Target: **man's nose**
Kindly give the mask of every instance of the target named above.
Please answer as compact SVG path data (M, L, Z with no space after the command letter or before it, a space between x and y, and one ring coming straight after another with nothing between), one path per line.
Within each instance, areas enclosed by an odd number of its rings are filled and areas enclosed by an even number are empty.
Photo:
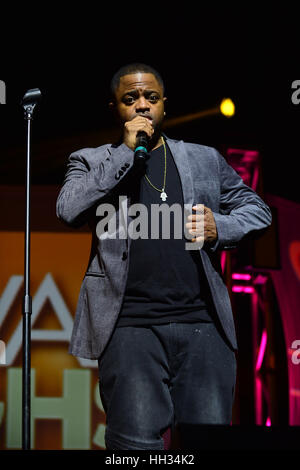
M142 96L137 100L136 105L136 112L144 112L146 110L150 110L149 104L145 98L145 97Z

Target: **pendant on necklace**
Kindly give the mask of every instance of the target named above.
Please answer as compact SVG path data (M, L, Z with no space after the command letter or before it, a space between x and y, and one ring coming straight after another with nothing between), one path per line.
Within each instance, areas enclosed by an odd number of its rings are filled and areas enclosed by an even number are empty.
M164 189L160 196L160 198L164 201L166 201L167 197L167 195L164 191Z

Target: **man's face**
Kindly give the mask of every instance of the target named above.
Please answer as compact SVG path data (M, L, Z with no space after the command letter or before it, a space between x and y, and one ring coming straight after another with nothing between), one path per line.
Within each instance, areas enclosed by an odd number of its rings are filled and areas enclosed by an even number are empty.
M126 75L120 78L119 86L115 94L115 100L114 107L120 121L123 124L139 115L146 117L151 121L154 129L155 130L159 129L164 117L164 102L166 99L163 95L163 90L161 86L154 75L150 73L137 72L137 73Z

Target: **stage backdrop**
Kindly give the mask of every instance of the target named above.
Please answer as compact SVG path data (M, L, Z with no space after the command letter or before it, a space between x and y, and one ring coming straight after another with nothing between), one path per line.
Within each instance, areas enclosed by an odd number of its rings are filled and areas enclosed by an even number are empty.
M277 209L278 219L278 234L280 253L281 270L271 270L271 275L274 285L279 305L283 327L288 361L289 397L289 425L300 425L300 204L272 195L267 195L265 199L268 204Z
M51 186L32 186L31 293L33 301L32 328L32 449L104 449L105 416L99 395L96 361L80 360L68 354L68 347L80 286L88 261L91 237L87 227L77 230L69 229L56 219L55 203L59 188ZM2 216L0 222L0 254L1 258L0 281L0 358L2 363L0 367L0 449L21 449L21 407L22 379L21 368L22 360L21 347L24 258L24 233L25 193L24 187L1 186L0 193ZM290 425L300 425L300 353L300 321L299 317L300 293L300 236L296 221L300 221L300 206L272 196L266 196L268 203L278 208L282 271L272 273L280 306L287 350L289 354Z
M91 237L86 227L79 231L66 228L55 216L55 204L58 188L33 186L32 195L31 276L32 313L32 439L31 448L36 449L105 449L104 439L105 417L99 395L96 361L79 360L67 353L80 286L88 261ZM0 449L21 449L21 437L22 353L21 349L23 280L24 268L24 187L2 187L0 192L2 213L0 231L0 253L1 259L0 282L0 338L5 344L5 364L0 365Z

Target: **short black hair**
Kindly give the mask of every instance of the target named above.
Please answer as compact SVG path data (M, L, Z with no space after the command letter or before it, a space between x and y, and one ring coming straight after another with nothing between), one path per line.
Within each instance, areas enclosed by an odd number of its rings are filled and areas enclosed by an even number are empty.
M111 80L110 86L110 90L112 98L114 98L117 89L120 83L120 78L126 75L132 74L140 72L145 73L150 73L154 75L161 86L164 94L164 83L162 78L160 74L152 67L143 63L132 63L123 66L114 74Z

